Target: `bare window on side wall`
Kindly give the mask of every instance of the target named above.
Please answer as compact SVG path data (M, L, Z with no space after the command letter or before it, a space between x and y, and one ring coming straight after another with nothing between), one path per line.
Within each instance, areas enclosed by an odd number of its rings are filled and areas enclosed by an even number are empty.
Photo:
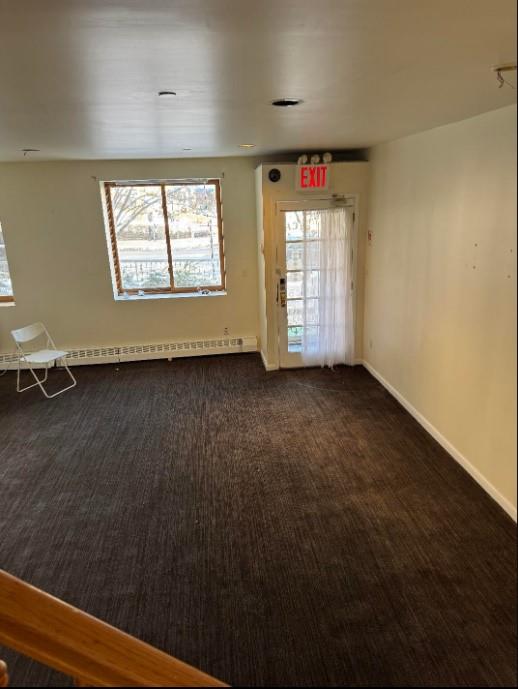
M109 238L112 254L113 282L119 295L143 295L157 293L188 293L202 290L221 291L225 290L225 278L220 184L218 179L204 180L132 181L104 182L104 189Z
M12 284L9 269L4 238L1 223L0 225L0 302L13 302L14 300Z

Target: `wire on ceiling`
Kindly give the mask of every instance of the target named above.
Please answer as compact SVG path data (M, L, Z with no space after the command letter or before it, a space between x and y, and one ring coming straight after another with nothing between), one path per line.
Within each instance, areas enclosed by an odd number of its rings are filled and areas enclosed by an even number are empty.
M514 90L517 88L513 84L506 80L502 74L502 72L508 72L517 70L517 65L515 64L513 65L504 65L494 68L494 72L496 73L496 77L500 88L506 85Z

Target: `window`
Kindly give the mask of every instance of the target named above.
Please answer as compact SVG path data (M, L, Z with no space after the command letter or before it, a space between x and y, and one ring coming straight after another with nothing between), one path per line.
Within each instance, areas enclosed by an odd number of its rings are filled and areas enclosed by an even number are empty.
M9 270L4 239L1 224L0 226L0 302L12 302L14 301L12 285Z
M104 182L110 245L113 258L113 280L119 295L196 292L201 290L222 291L225 287L221 201L219 180L178 181Z

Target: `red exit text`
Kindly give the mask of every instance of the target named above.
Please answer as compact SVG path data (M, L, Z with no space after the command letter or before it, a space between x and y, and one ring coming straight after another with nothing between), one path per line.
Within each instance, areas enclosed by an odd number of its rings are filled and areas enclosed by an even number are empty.
M328 165L303 165L298 166L297 175L297 188L300 190L324 190L328 188L329 174Z

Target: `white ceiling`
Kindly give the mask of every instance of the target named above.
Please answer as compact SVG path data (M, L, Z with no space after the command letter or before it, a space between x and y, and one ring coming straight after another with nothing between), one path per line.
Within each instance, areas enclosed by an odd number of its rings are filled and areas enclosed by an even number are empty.
M0 0L0 160L21 160L21 148L41 148L31 159L63 159L254 155L278 152L364 147L508 105L516 100L516 92L507 87L498 89L491 66L516 60L516 0ZM283 110L271 107L270 100L281 97L301 97L303 105ZM156 93L163 88L178 91L175 98L159 99ZM256 143L256 148L247 151L237 148L240 143Z

